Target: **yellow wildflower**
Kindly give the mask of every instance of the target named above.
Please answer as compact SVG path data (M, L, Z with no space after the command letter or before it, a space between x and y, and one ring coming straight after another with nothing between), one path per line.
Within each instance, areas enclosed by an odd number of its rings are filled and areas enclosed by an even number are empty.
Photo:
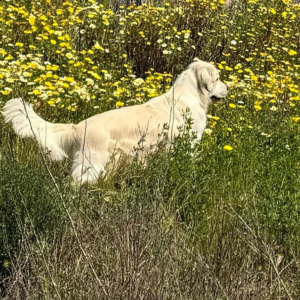
M55 105L55 101L51 100L49 100L48 103L50 106L54 106Z
M292 56L297 54L297 52L291 49L291 51L290 49L288 53L291 57Z
M40 91L35 89L34 91L33 89L33 94L36 95L40 95L42 93Z
M68 82L74 82L74 78L72 77L67 77L64 79Z
M28 21L31 26L35 25L35 20L36 20L35 16L31 15L30 16L28 19Z
M225 145L223 149L228 151L232 151L233 149L234 148L229 145Z

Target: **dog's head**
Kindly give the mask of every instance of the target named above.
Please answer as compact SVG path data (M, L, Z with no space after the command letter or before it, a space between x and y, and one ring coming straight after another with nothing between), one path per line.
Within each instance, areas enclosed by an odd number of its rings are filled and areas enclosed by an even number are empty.
M195 75L197 86L199 93L207 97L211 100L218 99L226 97L228 92L226 84L221 81L220 78L219 73L215 66L209 63L202 61L198 61L191 64L188 68L193 70Z

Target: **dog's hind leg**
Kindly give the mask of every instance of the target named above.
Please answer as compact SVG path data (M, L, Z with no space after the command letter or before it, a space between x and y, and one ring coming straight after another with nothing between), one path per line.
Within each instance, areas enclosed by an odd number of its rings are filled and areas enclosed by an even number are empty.
M82 152L77 152L74 159L71 172L72 172L72 176L77 182L82 183L86 182L91 183L96 182L99 177L105 175L105 166L107 162L108 156L103 155L96 152L89 153L89 155L83 155Z

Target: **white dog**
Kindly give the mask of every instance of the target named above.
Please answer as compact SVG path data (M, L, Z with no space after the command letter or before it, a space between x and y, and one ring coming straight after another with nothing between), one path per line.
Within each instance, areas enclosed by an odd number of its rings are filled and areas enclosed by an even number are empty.
M148 150L157 143L164 124L169 124L169 138L178 135L180 126L184 125L186 112L189 111L193 121L192 130L197 133L197 138L200 139L206 126L206 114L208 106L213 98L224 98L227 94L227 86L219 80L219 74L216 68L210 63L199 61L193 63L179 76L174 85L167 93L154 98L143 104L117 109L96 115L85 120L76 125L72 124L54 124L45 121L34 112L31 105L18 98L8 101L3 108L3 113L6 123L11 122L16 133L22 137L34 137L43 148L48 150L53 160L61 160L68 157L73 161L72 170L73 178L81 182L91 182L96 181L100 174L104 174L106 165L112 156L118 156L122 153L133 154L134 149L143 138L143 149Z

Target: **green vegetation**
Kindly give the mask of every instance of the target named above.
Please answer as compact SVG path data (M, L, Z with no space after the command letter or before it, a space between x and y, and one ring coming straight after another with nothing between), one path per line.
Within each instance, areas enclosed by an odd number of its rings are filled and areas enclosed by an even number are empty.
M164 139L144 165L136 161L124 159L105 181L101 179L95 185L78 187L73 184L69 174L71 162L51 162L32 140L18 138L9 125L0 120L0 295L7 299L272 299L298 299L300 294L300 215L300 138L299 134L300 114L300 61L299 25L300 6L288 0L237 0L228 8L222 0L194 0L128 7L88 1L33 0L7 1L0 3L0 108L11 98L20 96L34 105L37 112L50 122L77 122L97 113L118 107L142 103L168 89L176 76L196 58L214 62L220 70L222 78L230 87L228 97L211 105L206 130L201 142L192 147L193 135L189 130L192 120L187 120L186 126L173 144L171 151L165 151Z

